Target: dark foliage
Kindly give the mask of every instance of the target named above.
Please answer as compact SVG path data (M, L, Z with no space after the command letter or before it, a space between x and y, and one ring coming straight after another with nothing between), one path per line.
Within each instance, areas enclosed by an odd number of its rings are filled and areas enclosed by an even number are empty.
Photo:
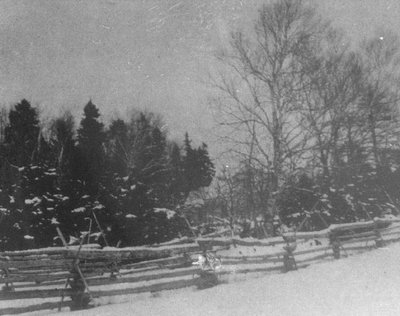
M52 121L47 139L42 136L37 112L26 100L22 100L9 112L9 120L4 130L5 136L0 145L0 250L9 250L62 245L55 228L60 227L68 242L84 237L104 245L125 246L160 243L189 233L185 220L172 211L185 201L188 192L210 184L214 171L205 144L182 155L178 145L170 143L158 120L151 114L140 113L128 123L120 119L113 121L108 129L101 123L99 110L90 100L84 108L84 116L75 135L74 118L68 113ZM188 188L187 179L192 179Z

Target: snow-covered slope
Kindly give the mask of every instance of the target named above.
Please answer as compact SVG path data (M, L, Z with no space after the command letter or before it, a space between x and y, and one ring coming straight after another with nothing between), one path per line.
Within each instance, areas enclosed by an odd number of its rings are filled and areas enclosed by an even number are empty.
M61 313L51 312L61 316L86 315L90 316L105 315L143 315L147 316L156 315L170 316L208 315L277 315L282 316L291 315L295 316L308 315L400 315L400 244L395 244L388 247L332 262L317 264L301 270L284 274L274 274L227 284L222 284L206 290L196 290L192 288L130 297L128 303L118 303L129 298L116 297L108 303L116 303L104 306L100 306L86 311ZM48 311L40 314L52 314Z

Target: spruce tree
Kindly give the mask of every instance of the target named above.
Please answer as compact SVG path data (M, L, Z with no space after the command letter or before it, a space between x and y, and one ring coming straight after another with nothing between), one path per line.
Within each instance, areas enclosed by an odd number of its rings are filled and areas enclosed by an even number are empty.
M108 155L110 170L112 173L116 173L121 176L125 176L128 175L128 145L128 128L125 122L120 119L118 119L111 122L108 132L108 140L107 145Z
M64 199L57 185L57 175L55 165L55 153L53 146L44 140L39 131L39 120L35 109L30 106L29 102L22 100L10 113L9 124L6 128L4 159L2 166L2 175L0 185L0 208L5 210L3 219L0 223L0 247L4 249L16 249L47 246L52 245L53 238L56 234L53 224L57 222L58 203Z
M184 202L185 192L184 170L183 165L183 159L181 155L181 151L179 147L176 143L172 143L169 156L169 190L168 188L169 196L169 202L168 207L174 208L183 202Z
M14 109L9 112L9 123L5 128L5 145L7 152L7 158L9 162L17 166L25 166L33 160L35 151L37 148L39 136L39 119L36 111L27 100L24 99L16 105Z
M189 138L188 133L185 134L184 147L185 154L183 160L184 176L186 188L185 192L186 196L190 193L188 192L197 190L202 187L206 187L210 185L213 178L215 174L215 169L213 164L209 156L208 150L206 144L203 143L199 148L193 149L191 145L191 141Z
M99 186L103 174L105 161L104 145L105 139L104 125L99 120L100 115L97 107L96 107L90 100L84 109L84 117L81 121L80 127L78 130L78 147L82 156L82 180L84 180L89 194L97 194Z
M199 176L200 176L199 181L199 186L202 187L206 187L210 185L215 174L215 168L209 156L207 144L203 143L202 144L197 150L197 160Z

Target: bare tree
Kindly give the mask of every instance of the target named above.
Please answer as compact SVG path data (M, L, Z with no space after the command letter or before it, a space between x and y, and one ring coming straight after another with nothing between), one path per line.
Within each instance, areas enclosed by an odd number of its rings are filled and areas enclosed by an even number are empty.
M213 79L213 84L218 90L219 95L217 100L213 100L217 106L221 125L228 128L228 132L224 138L233 144L230 151L240 155L244 158L258 164L271 172L275 175L270 192L276 192L286 169L296 167L296 160L302 155L305 143L302 131L297 123L298 115L296 111L301 79L298 58L307 53L309 44L325 27L315 13L313 9L303 4L302 0L280 0L263 6L260 11L252 33L236 32L232 34L230 49L219 54L218 58L224 68Z
M142 112L132 115L129 123L119 119L112 122L109 133L109 142L107 150L111 156L112 154L120 165L118 171L125 175L134 174L138 179L145 180L154 179L168 171L168 163L166 133L161 118L151 113L145 113Z
M217 177L215 195L217 200L221 202L224 210L223 215L227 217L232 229L235 223L251 222L254 228L256 226L256 222L260 220L260 216L266 215L268 210L268 200L270 184L273 180L274 175L265 171L264 169L253 166L244 161L238 168L233 168L225 166L222 170L221 174Z
M360 116L357 112L357 103L360 97L361 89L362 70L358 56L349 50L346 45L343 46L344 38L338 33L331 29L309 52L309 56L302 62L302 101L299 106L300 120L302 129L307 133L308 147L318 160L317 166L321 167L324 178L329 182L331 169L339 164L341 158L340 149L346 144L352 146L358 132L357 124ZM357 135L357 140L360 140L360 135Z
M237 184L234 180L234 175L232 171L227 167L223 167L221 174L217 178L215 189L217 198L220 202L222 209L223 215L227 217L232 234L233 238L234 230L234 225L239 217L239 210L240 198L238 195Z
M72 148L74 145L74 119L70 112L66 112L60 117L56 119L51 123L50 130L50 138L51 142L55 149L56 153L56 165L60 170L63 169L65 164L70 157L68 157L71 153Z
M362 110L368 123L366 126L370 139L370 146L375 165L381 165L380 149L386 146L391 145L390 142L397 141L392 137L397 136L398 131L394 126L397 121L398 113L397 105L399 100L398 85L400 77L400 42L397 36L387 31L384 31L377 35L365 41L361 44L361 53L363 58L364 72L364 87L361 105L360 109Z

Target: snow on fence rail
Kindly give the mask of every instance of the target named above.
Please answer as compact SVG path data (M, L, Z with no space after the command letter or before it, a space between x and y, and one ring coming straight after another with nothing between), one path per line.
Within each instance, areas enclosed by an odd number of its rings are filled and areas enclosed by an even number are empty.
M313 263L330 260L374 248L388 242L400 241L400 219L393 219L377 219L368 222L333 225L321 232L291 233L265 240L245 239L199 238L196 243L189 239L185 245L178 241L151 247L136 247L119 249L108 247L101 249L86 246L81 249L76 248L50 248L0 253L0 269L2 273L0 280L4 285L0 294L0 315L13 314L66 307L76 308L92 299L98 301L107 297L175 289L198 285L201 280L200 268L191 264L200 253L213 252L222 260L222 265L216 273L220 280L226 280L244 273L275 273L305 267Z

